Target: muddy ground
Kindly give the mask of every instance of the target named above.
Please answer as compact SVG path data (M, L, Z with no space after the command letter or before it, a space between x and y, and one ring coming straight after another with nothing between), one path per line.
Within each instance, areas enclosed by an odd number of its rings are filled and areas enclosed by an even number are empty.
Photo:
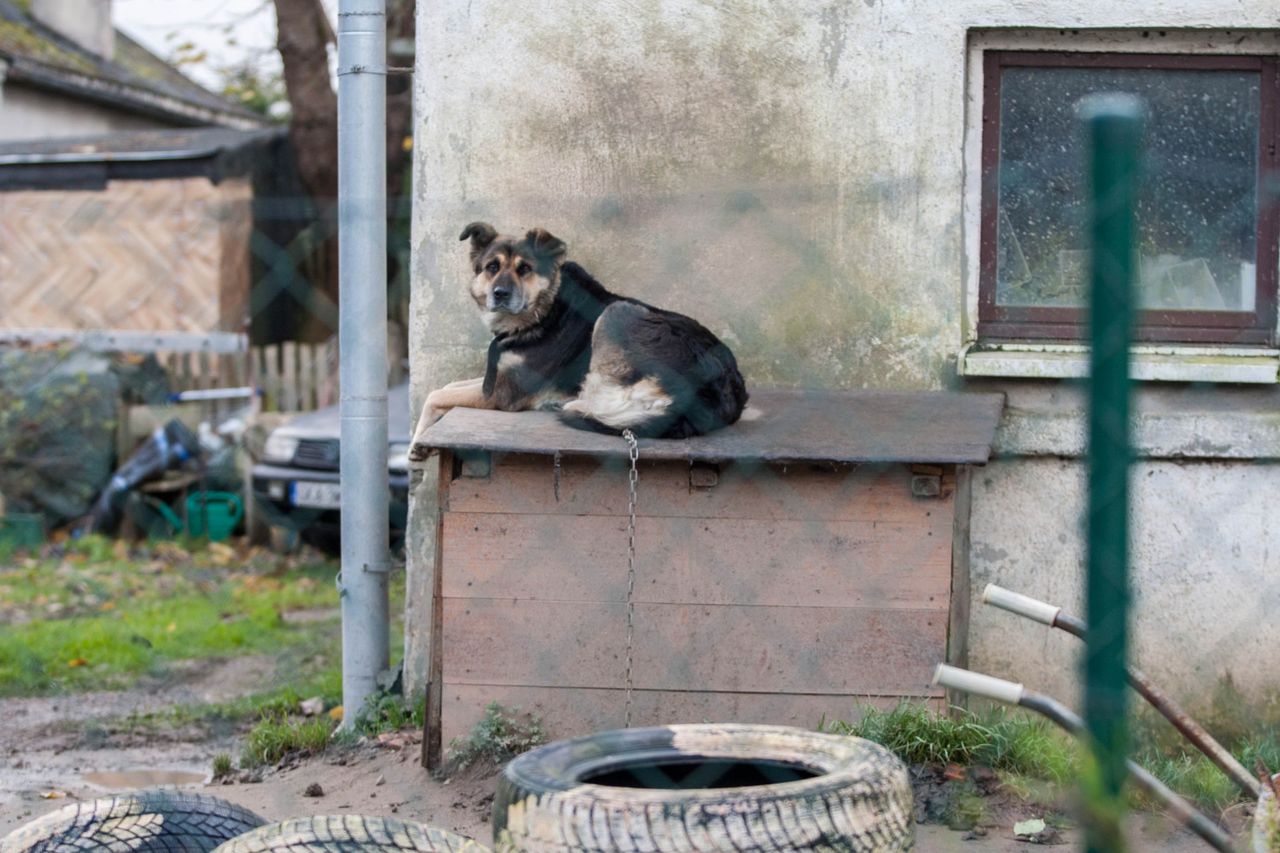
M433 780L420 765L418 734L407 732L267 770L260 780L211 785L208 780L214 754L239 754L235 731L217 731L198 725L122 726L119 721L131 714L159 711L174 706L220 701L257 691L274 669L271 659L248 657L222 663L205 663L179 669L179 678L128 690L49 698L0 700L0 837L29 820L74 801L110 795L113 791L163 780L167 773L189 774L184 788L222 796L273 820L324 813L383 815L421 821L487 841L495 771L474 771L446 781ZM982 837L933 824L918 825L917 848L922 851L1026 851L1033 845L1012 839L1012 822L1038 816L1033 808L997 803L996 822ZM1134 822L1133 850L1187 853L1208 848L1156 816ZM1066 830L1057 841L1078 847L1077 834ZM305 796L304 791L317 781L324 792L320 797Z

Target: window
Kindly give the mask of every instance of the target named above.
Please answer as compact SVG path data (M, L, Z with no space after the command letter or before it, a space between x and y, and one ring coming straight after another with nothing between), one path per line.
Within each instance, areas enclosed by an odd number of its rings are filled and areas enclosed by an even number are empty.
M1278 235L1276 150L1277 62L1272 57L989 51L984 54L984 105L982 139L982 205L978 332L986 340L1075 340L1083 337L1087 291L1084 151L1074 108L1083 96L1099 91L1127 91L1141 96L1147 103L1146 168L1138 208L1138 341L1205 344L1272 344L1275 339Z

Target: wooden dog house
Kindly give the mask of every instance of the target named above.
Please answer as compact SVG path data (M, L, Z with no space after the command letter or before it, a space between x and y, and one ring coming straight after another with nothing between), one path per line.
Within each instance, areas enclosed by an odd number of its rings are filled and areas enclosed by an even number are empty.
M941 700L929 679L938 661L964 662L961 639L968 597L964 550L969 466L987 462L1003 400L999 394L777 391L752 394L760 418L697 439L641 441L635 547L631 725L710 721L762 722L807 726L850 715L858 704L892 705L903 698ZM623 726L627 709L628 463L624 439L565 428L550 414L455 409L415 437L414 456L440 468L425 752L430 766L439 764L443 746L471 729L491 700L540 715L550 736L560 738Z

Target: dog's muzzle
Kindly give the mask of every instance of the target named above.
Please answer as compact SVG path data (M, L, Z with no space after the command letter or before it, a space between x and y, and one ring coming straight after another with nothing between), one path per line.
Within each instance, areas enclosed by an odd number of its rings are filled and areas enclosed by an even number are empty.
M509 313L519 313L523 306L518 292L513 288L498 285L492 288L489 292L486 303L487 311L505 311Z

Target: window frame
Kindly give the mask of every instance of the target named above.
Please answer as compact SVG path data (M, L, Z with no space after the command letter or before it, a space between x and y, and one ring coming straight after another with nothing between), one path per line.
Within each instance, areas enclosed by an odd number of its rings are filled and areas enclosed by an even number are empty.
M1277 287L1280 283L1280 191L1268 199L1265 187L1280 189L1280 166L1277 162L1277 123L1280 101L1280 63L1275 56L1244 54L1183 54L985 49L983 53L983 95L981 145L981 186L978 315L977 332L980 340L1081 341L1086 331L1084 309L1058 306L1001 306L995 302L1002 70L1011 67L1129 68L1164 70L1239 70L1260 72L1260 93L1258 170L1255 187L1259 201L1255 229L1257 270L1254 312L1195 310L1146 310L1135 315L1134 338L1141 342L1259 346L1276 343Z

